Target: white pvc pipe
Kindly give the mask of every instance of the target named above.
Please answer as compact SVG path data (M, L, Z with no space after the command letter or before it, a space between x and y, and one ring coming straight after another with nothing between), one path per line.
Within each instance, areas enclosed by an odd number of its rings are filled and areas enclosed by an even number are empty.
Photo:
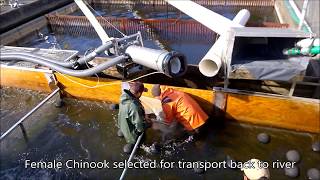
M208 77L212 77L216 75L221 67L224 47L224 39L226 39L223 34L210 49L207 53L202 59L199 64L199 69L202 74Z
M162 59L170 52L163 50L157 50L143 47L134 45L130 45L126 50L126 54L129 54L133 62L158 71L160 72L164 72L162 65L163 64Z
M130 45L126 50L125 53L129 55L131 57L132 61L136 63L152 69L156 70L160 72L167 73L166 70L169 65L170 68L170 73L178 75L181 70L182 68L183 70L184 59L180 59L180 58L165 50L157 50L139 46L134 45Z
M250 17L250 13L247 9L243 9L239 11L232 21L232 23L231 27L244 27L248 21Z
M179 0L167 0L167 2L178 9L199 22L215 32L221 36L207 53L199 63L199 69L202 74L206 76L211 77L215 76L218 72L221 66L222 62L222 58L225 57L225 52L227 44L228 39L226 33L231 27L242 27L246 24L250 17L250 13L248 10L244 9L241 10L232 21L196 3L189 0L177 1Z
M85 4L82 0L74 0L75 2L83 13L87 18L94 28L102 42L103 45L105 43L110 40L114 38L110 38L104 30L103 28L97 20L90 10Z
M234 26L238 26L242 27L238 24L235 24L230 20L225 17L210 10L196 3L189 0L167 0L167 2L181 11L194 19L210 29L217 33L221 35L227 31L229 27Z
M202 59L199 64L199 69L202 74L208 77L212 77L216 75L219 71L220 68L223 61L223 58L226 57L226 51L228 43L228 39L229 39L226 33L225 33L221 35L221 36L207 53ZM236 27L242 27L246 24L250 17L250 13L247 9L242 9L231 22L232 22L231 26L227 28L238 26Z

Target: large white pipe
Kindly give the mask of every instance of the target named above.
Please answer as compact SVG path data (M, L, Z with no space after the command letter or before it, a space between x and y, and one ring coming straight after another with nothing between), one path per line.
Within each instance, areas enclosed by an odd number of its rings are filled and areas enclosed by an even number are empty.
M129 55L133 62L144 66L164 73L170 76L180 76L184 74L186 70L187 66L186 65L186 61L184 56L178 53L174 52L169 52L165 50L157 50L143 47L134 45L130 45L126 50L125 53Z
M227 44L223 41L226 39L225 35L222 35L210 49L207 53L202 59L199 64L199 71L204 75L208 77L212 77L216 75L218 73L222 63L222 59L224 50L225 49L224 44Z
M243 9L239 11L232 21L232 23L231 27L244 27L248 21L250 17L250 13L247 9Z
M199 64L199 69L202 74L206 76L211 77L215 76L218 72L221 66L223 57L225 57L225 52L227 44L228 38L226 32L232 27L242 27L246 24L250 17L250 13L248 10L244 9L241 10L232 21L200 5L189 0L185 0L181 1L177 0L167 0L167 2L178 9L199 22L212 30L221 36L207 53L202 59Z
M226 33L225 33L221 35L221 36L202 59L199 64L199 69L202 74L208 77L212 77L216 75L219 71L220 68L223 61L223 58L226 57L226 51L228 43L228 39L229 39ZM250 17L250 13L247 9L242 9L235 17L231 22L232 22L231 26L227 28L238 26L236 27L242 27L246 24Z
M104 30L103 28L97 20L90 10L82 0L74 0L75 2L83 13L87 18L94 28L102 42L102 44L106 43L107 42L114 38L110 38Z
M196 3L189 0L167 0L167 2L181 11L194 19L207 27L215 32L219 34L221 34L225 33L232 24L235 26L239 26L236 24L232 23L232 21L227 18L204 7Z

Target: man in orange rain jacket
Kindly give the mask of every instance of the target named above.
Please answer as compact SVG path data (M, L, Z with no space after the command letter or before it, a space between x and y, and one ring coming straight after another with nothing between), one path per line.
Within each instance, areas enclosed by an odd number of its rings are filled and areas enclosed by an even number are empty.
M152 95L159 98L162 102L163 108L165 115L165 123L171 123L175 119L182 125L183 125L185 129L189 131L193 131L197 132L199 128L208 120L208 116L201 108L197 102L193 99L186 93L170 88L165 86L155 85L152 89Z

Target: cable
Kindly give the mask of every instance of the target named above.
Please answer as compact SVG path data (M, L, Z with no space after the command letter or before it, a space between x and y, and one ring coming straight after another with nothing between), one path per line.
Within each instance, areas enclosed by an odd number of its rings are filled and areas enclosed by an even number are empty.
M61 75L68 80L74 83L79 85L90 89L104 87L104 86L108 86L115 85L123 83L122 82L118 82L114 83L106 84L99 85L99 79L96 85L92 86L87 85L76 81L59 72L56 72ZM135 81L142 78L155 74L164 74L161 72L154 72L147 74L136 78L128 81L123 81L126 82L130 82Z
M96 88L112 85L120 84L120 81L119 83L115 83L100 85L99 87L100 82L100 78L97 73L96 75L95 73L96 78L97 76L97 81L96 85L92 86L90 86L77 82L66 76L65 75L58 72L60 74L67 79L72 82L79 85L83 86L87 88ZM149 76L149 75L158 74L158 73L163 74L162 72L153 72L148 74L147 74L136 78L132 80L126 81L124 82L130 82L135 81L142 78ZM85 63L88 68L90 68L88 64L87 63L86 61ZM89 48L85 53L85 54L89 51L91 50Z
M117 31L118 31L123 37L128 36L126 35L117 28L105 18L98 12L93 8L90 6L90 4L85 1L84 2L91 10L95 12L95 14L96 14L102 18L103 19Z
M99 85L100 82L98 74L96 72L95 76L97 77L97 81L98 81L96 85ZM90 48L85 52L84 56L86 56L86 54L90 51L95 49ZM87 61L85 61L85 63L88 69L90 68Z

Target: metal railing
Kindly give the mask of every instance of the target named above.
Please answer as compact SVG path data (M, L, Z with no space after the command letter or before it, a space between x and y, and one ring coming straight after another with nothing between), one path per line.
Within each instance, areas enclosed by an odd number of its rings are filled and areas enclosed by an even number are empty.
M8 135L18 126L20 126L24 134L25 134L25 130L23 126L22 125L23 121L24 121L31 115L36 111L51 98L57 93L60 91L60 88L58 88L55 90L48 96L43 100L35 107L25 115L18 121L12 126L4 133L1 135L0 140L1 141Z
M138 138L132 151L127 162L128 163L130 163L139 145L144 133L142 133ZM119 180L123 180L125 176L128 169L128 166L126 165L119 179Z

